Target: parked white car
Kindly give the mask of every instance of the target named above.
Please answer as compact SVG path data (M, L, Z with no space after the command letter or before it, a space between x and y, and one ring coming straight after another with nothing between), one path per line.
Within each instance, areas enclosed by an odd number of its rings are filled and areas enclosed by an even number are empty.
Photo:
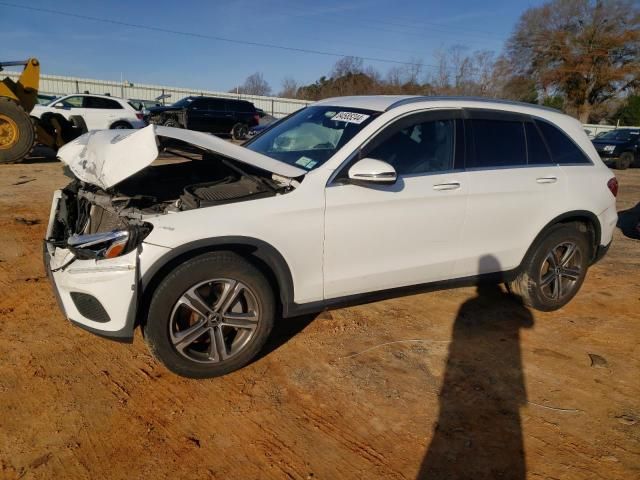
M62 114L68 121L73 116L79 116L83 118L88 130L121 129L137 129L146 126L142 112L137 110L125 100L120 98L102 95L86 94L74 94L59 98L46 105L36 105L30 114L40 119L46 112Z
M102 336L130 342L136 326L140 326L152 353L172 371L188 377L209 377L227 373L248 363L264 345L276 316L291 317L349 303L368 301L403 289L443 283L457 285L485 280L506 282L527 306L546 311L562 307L578 292L589 266L608 251L617 218L615 199L618 182L602 161L577 121L557 111L525 104L477 99L381 96L332 98L302 109L240 147L205 133L152 125L136 132L92 132L63 147L58 155L78 178L54 196L46 239L45 260L63 312L73 323ZM166 139L183 141L202 150L202 159L171 164L151 165Z

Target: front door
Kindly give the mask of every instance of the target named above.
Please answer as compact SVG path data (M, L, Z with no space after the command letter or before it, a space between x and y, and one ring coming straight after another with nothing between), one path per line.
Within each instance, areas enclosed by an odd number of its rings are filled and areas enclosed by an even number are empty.
M396 121L385 129L362 149L359 158L368 157L386 161L396 169L398 180L394 185L384 186L376 185L366 186L351 184L346 178L347 165L326 188L325 236L324 251L324 291L326 299L442 280L450 277L455 261L466 208L467 188L457 167L463 154L462 123L456 110L412 114Z

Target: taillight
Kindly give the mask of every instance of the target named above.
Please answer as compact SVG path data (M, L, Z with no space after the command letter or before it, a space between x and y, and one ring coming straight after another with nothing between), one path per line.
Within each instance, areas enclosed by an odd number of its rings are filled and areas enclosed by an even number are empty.
M255 122L258 124L259 124L260 118L258 114L255 114L254 117Z
M614 177L607 182L607 186L615 198L616 197L617 197L619 186L617 179Z
M143 113L136 113L136 115L137 119L142 120L144 117Z

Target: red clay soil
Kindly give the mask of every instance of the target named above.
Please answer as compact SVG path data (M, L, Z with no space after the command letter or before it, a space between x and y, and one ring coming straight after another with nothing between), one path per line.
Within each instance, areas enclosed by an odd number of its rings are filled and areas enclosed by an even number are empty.
M41 242L47 222L52 190L66 184L59 162L0 165L0 479L65 478L373 479L453 478L610 479L640 479L640 240L631 238L633 218L640 216L640 168L617 173L620 181L619 211L626 210L609 256L591 269L579 295L566 307L552 314L528 311L496 288L462 288L410 296L278 323L266 353L248 367L222 378L200 381L183 379L168 372L149 355L138 332L132 346L104 340L70 325L59 312L42 267Z

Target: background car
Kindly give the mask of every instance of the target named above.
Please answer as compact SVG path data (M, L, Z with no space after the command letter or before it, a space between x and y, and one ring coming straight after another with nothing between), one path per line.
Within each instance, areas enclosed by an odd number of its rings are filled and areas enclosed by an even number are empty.
M251 127L257 126L260 122L260 117L255 107L250 101L199 96L189 96L169 106L149 108L148 122L155 124L207 132L219 135L230 135L236 140L245 139Z
M56 99L58 97L54 95L50 95L42 94L39 93L37 96L37 103L40 105L46 105L50 103Z
M628 168L640 160L640 129L621 128L607 132L596 137L592 142L604 162L608 164L612 164L618 169L624 169Z
M121 129L141 128L146 126L142 112L138 111L124 99L109 96L89 94L75 94L65 96L46 105L36 105L30 115L41 119L47 114L60 114L68 120L72 117L81 116L88 130Z
M143 113L144 117L149 115L149 108L160 107L163 105L159 101L155 100L128 99L128 102L137 110Z

